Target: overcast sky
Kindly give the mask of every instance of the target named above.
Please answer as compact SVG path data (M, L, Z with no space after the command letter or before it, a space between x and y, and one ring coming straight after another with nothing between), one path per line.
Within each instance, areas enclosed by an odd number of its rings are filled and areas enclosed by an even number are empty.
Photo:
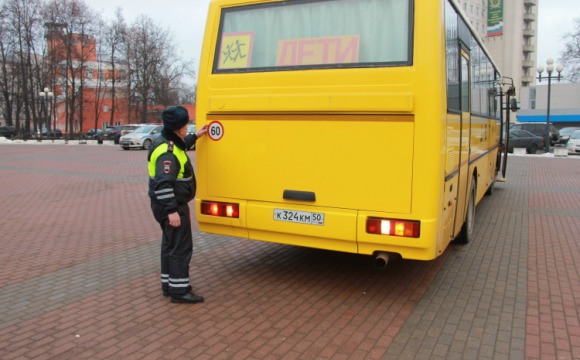
M174 35L179 51L184 59L194 60L196 72L199 66L199 61L208 7L210 0L170 0L166 1L154 0L86 0L90 7L108 19L112 18L117 7L122 8L125 19L130 25L138 15L143 14L152 18L161 27L167 29ZM573 31L573 18L580 18L580 8L578 0L538 0L538 47L537 60L539 65L544 65L547 58L552 57L556 61L560 58L560 54L563 50L563 43L562 36L566 33Z
M562 38L565 34L573 32L574 28L574 24L573 20L580 17L580 8L578 0L538 0L538 43L537 64L545 66L545 60L552 57L556 62L561 57L561 53L564 49L564 41Z

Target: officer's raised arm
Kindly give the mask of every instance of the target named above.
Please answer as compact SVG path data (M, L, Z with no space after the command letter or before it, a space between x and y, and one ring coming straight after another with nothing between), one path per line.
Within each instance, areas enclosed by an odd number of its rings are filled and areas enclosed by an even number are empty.
M187 145L188 150L189 149L193 148L197 140L198 139L206 133L207 133L207 125L205 125L196 131L196 133L187 135L184 139L184 141Z

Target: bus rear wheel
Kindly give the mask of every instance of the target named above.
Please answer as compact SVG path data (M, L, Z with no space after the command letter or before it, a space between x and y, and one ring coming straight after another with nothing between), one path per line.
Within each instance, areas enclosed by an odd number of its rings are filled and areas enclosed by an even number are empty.
M475 212L476 184L475 177L471 183L471 188L469 197L468 202L467 213L465 221L459 234L455 241L460 244L466 244L470 242L472 238L473 234L473 230L475 222Z

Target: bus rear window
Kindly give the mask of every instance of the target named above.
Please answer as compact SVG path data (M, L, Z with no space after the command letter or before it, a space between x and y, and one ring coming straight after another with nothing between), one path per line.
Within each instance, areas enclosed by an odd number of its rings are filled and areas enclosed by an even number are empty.
M214 73L272 71L311 68L390 66L410 65L412 57L412 0L299 0L229 8L223 9L213 69Z

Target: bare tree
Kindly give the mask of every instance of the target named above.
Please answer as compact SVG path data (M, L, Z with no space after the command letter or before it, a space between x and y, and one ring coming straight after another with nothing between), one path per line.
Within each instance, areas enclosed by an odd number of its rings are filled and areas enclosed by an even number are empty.
M0 90L1 94L0 105L3 117L6 121L7 125L13 126L14 122L13 118L16 99L16 83L14 67L12 66L14 62L14 50L16 45L13 37L11 36L8 21L8 11L3 5L0 11L0 53L1 67Z
M36 96L39 91L39 77L41 73L41 61L42 57L39 53L40 35L41 31L40 4L39 0L7 0L2 5L2 36L3 70L4 110L9 109L10 113L9 117L15 124L17 129L21 128L20 119L22 112L25 120L24 126L26 135L30 133L32 121L35 131L41 127L38 122L39 114L39 109ZM12 105L16 99L16 106Z
M140 16L132 25L127 38L129 45L127 49L128 66L131 76L130 81L133 98L139 109L139 116L142 122L146 122L146 114L149 106L160 105L166 106L178 103L184 87L182 79L193 72L176 56L174 42L168 31L162 29L155 24L150 17Z
M194 85L185 85L180 94L180 99L179 103L182 104L195 104L196 102L197 84L192 84Z
M43 16L46 44L46 54L44 61L46 79L41 82L47 87L56 95L57 83L57 77L59 74L57 70L61 68L60 63L63 59L62 53L64 53L62 39L63 29L66 24L57 23L44 20L46 16ZM56 119L57 115L56 102L57 104L57 97L53 96L50 100L53 105L49 107L50 113L49 118L53 118ZM56 124L54 130L56 130Z
M126 69L119 69L122 64L126 64L126 57L124 57L126 40L127 28L122 12L121 8L116 8L115 18L110 25L106 26L104 37L106 51L103 49L104 54L107 58L108 63L111 69L111 85L110 90L111 104L109 124L113 125L115 119L115 115L119 103L117 98L118 84L124 77L119 74L126 74Z
M38 95L46 86L57 95L50 101L64 105L65 119L64 131L69 137L74 129L82 129L83 121L89 114L86 109L94 109L95 128L102 117L104 99L109 96L111 100L109 123L114 124L119 113L127 113L129 122L146 122L148 108L159 105L165 106L195 101L195 91L193 61L184 62L177 56L174 40L169 31L161 28L150 18L142 15L130 27L126 25L121 9L117 9L116 17L107 27L83 0L36 0L4 0L0 5L0 110L7 124L12 125L28 134L33 130L51 130L50 116L56 117L56 106L49 106Z
M141 122L146 122L146 117L148 106L155 105L154 89L159 67L166 59L166 50L168 49L169 37L167 33L153 23L151 18L141 15L136 20L132 25L128 39L130 43L128 49L130 52L128 58L132 72L132 89L134 92L134 99L138 109Z
M157 103L160 105L166 106L185 103L195 103L195 87L192 85L188 85L187 80L195 78L195 72L192 66L193 62L182 62L176 58L176 61L162 65L156 82L155 93L157 97Z
M48 23L62 25L62 30L60 37L60 47L59 52L61 84L65 99L67 116L65 126L65 132L71 133L76 128L82 128L84 106L83 101L83 86L85 79L87 62L96 56L96 52L93 35L96 15L91 11L83 0L51 0L45 8L44 17Z
M87 69L87 75L87 79L93 79L92 82L93 95L92 99L87 99L93 103L94 128L97 129L98 127L100 117L103 111L104 100L108 91L107 71L107 62L98 60L95 64L97 73L96 79L94 79L93 73L95 69L91 67ZM106 41L105 35L107 28L104 22L100 21L99 22L96 28L96 49L97 53L103 55L105 50L106 45L105 41ZM90 72L91 76L88 76Z
M562 53L562 60L567 69L568 74L567 79L573 82L577 82L580 77L580 18L574 18L574 28L573 32L565 34L564 39L566 42L565 49Z

